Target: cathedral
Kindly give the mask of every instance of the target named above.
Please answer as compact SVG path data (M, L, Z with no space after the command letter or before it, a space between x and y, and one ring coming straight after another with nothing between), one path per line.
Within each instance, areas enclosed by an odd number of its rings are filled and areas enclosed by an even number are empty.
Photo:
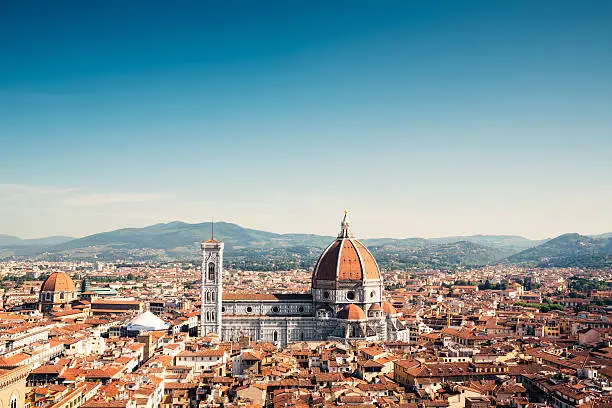
M401 315L390 302L383 301L383 278L375 259L365 246L352 235L346 211L338 237L323 251L315 265L310 293L272 294L239 294L223 293L222 281L224 243L213 239L203 242L201 247L203 256L201 278L201 321L200 332L204 335L215 332L225 340L234 340L242 336L248 336L253 340L274 342L281 347L292 341L325 340L366 340L370 341L385 340L409 340L409 330L400 320Z

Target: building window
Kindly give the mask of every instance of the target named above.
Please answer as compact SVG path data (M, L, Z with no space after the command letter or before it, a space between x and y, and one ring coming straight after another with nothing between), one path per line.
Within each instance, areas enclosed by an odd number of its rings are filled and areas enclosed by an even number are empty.
M273 340L274 342L278 341L278 333L279 332L275 331L273 333Z
M304 307L300 306L298 309L298 312L303 313L304 311Z
M226 308L224 307L222 307L222 313L225 313L226 312Z
M323 297L326 299L328 299L330 296L330 292L328 291L324 291L323 293Z
M210 281L214 281L215 279L215 264L211 262L211 263L208 264L208 280Z
M355 293L354 291L350 291L346 293L346 298L349 300L355 300Z
M279 312L279 307L277 306L273 306L272 308L272 312L277 313Z
M246 308L246 311L249 313L251 313L253 310L251 306L250 306Z
M60 292L60 299L63 300L64 300L64 296L65 298L64 293L65 292Z
M10 408L17 408L17 397L13 396L10 401Z
M376 291L372 291L370 294L371 298L374 298L376 293L374 292Z

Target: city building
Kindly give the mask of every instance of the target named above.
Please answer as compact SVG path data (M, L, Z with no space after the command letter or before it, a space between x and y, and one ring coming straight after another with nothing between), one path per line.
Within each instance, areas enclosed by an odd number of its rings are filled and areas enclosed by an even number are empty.
M337 237L323 252L316 263L312 277L310 293L273 294L261 293L223 293L222 282L224 244L212 238L202 243L201 298L201 334L218 333L225 340L234 340L244 336L263 341L270 341L283 346L292 341L315 340L409 340L409 330L400 320L401 314L388 302L383 302L383 278L375 259L365 246L353 236L346 211Z
M30 371L28 367L20 366L8 370L0 369L0 407L13 408L20 408L24 407L25 398L27 390L26 385L26 380Z
M45 280L41 287L39 298L39 309L44 313L48 313L57 308L63 308L69 305L74 301L77 300L76 293L76 288L72 279L65 272L54 272Z

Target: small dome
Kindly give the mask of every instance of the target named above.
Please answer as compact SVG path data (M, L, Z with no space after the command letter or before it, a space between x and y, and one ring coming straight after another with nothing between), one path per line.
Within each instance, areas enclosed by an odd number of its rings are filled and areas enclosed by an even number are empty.
M385 313L393 315L398 313L394 306L389 302L388 301L384 301L382 304L382 307Z
M50 275L44 282L41 288L41 292L75 292L76 288L73 281L66 273L62 272L55 272Z
M358 306L354 304L349 304L341 310L338 314L338 318L348 320L363 320L367 319L365 312Z
M370 307L369 311L383 311L383 309L377 302Z

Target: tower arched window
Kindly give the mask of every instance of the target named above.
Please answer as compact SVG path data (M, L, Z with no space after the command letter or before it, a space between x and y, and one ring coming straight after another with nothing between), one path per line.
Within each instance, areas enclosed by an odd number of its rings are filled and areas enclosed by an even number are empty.
M214 281L215 279L215 264L211 262L211 263L208 264L208 280L210 281Z
M215 302L216 300L216 293L214 292L211 293L211 298L212 302Z
M207 311L206 314L206 320L207 322L210 321L210 312Z
M60 299L63 300L64 300L65 296L64 297L64 292L60 292Z
M10 403L9 407L12 408L17 408L17 397L15 396L13 396L10 401Z
M211 299L210 292L206 292L206 303L210 303Z

